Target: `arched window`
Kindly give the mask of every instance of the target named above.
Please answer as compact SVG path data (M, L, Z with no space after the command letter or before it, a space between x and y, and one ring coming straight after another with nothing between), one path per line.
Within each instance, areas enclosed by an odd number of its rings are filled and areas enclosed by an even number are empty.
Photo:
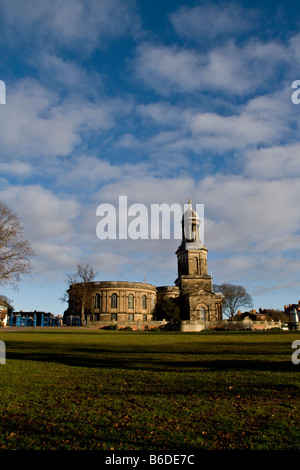
M205 310L203 306L201 309L200 307L200 318L199 316L200 321L205 321L206 317L205 319Z
M100 294L96 294L95 297L95 309L100 309Z
M146 295L143 295L142 300L142 309L145 310L147 309L147 299Z
M133 294L129 294L128 299L128 309L133 309L134 307L134 299Z
M117 294L115 293L113 293L111 297L111 307L112 309L116 309L117 307Z

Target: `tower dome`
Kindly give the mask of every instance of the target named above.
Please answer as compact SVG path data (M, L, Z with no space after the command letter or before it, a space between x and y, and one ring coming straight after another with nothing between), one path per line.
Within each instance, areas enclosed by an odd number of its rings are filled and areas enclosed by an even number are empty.
M198 215L196 211L192 208L191 203L191 199L189 199L189 207L184 213L182 217L182 243L201 243L200 236L200 220Z
M193 220L195 219L200 221L199 217L196 211L190 206L189 207L184 213L182 217L182 220Z

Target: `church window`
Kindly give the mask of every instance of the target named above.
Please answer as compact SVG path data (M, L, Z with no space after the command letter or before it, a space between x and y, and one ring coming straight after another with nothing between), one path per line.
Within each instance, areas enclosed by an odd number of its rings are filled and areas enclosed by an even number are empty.
M116 313L112 313L111 316L111 321L117 321L117 314Z
M202 308L200 308L200 321L205 321L205 310L202 306Z
M117 307L117 294L113 293L115 294L112 294L111 299L111 307L112 309L116 309Z
M128 309L133 309L134 307L134 299L133 294L129 294L128 299Z
M95 309L100 309L100 294L96 294L95 299Z
M146 295L143 295L142 300L142 309L145 310L147 309L147 299Z

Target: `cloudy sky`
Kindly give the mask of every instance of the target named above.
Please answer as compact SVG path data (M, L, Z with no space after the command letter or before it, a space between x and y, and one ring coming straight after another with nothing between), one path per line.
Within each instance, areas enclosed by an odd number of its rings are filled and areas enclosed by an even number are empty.
M180 241L175 239L101 240L96 236L97 207L107 202L118 208L119 195L127 195L128 204L186 204L190 196L194 204L205 204L205 244L208 249L208 266L216 284L227 282L243 285L253 297L255 308L281 308L300 299L300 144L299 139L300 107L292 102L292 82L300 78L300 14L293 1L232 1L123 0L1 0L0 5L0 32L1 36L0 77L6 84L6 104L0 105L0 199L18 214L36 254L31 275L23 278L18 291L4 285L0 292L12 299L15 309L48 311L59 315L67 307L60 300L66 288L66 273L73 273L78 263L91 265L98 273L98 280L146 281L158 285L173 285L177 275L176 250Z

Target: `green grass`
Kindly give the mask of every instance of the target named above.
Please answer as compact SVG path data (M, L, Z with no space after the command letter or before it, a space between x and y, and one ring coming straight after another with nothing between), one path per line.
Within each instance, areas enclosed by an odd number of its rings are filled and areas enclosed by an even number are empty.
M250 449L256 450L299 449L300 435L299 365L294 365L291 360L293 340L300 339L299 332L274 331L264 332L205 332L192 334L171 332L121 332L62 328L54 330L42 329L11 332L0 331L0 339L6 343L6 364L0 365L0 449L17 450L94 450L101 449L128 450L168 450L191 449L199 450Z

